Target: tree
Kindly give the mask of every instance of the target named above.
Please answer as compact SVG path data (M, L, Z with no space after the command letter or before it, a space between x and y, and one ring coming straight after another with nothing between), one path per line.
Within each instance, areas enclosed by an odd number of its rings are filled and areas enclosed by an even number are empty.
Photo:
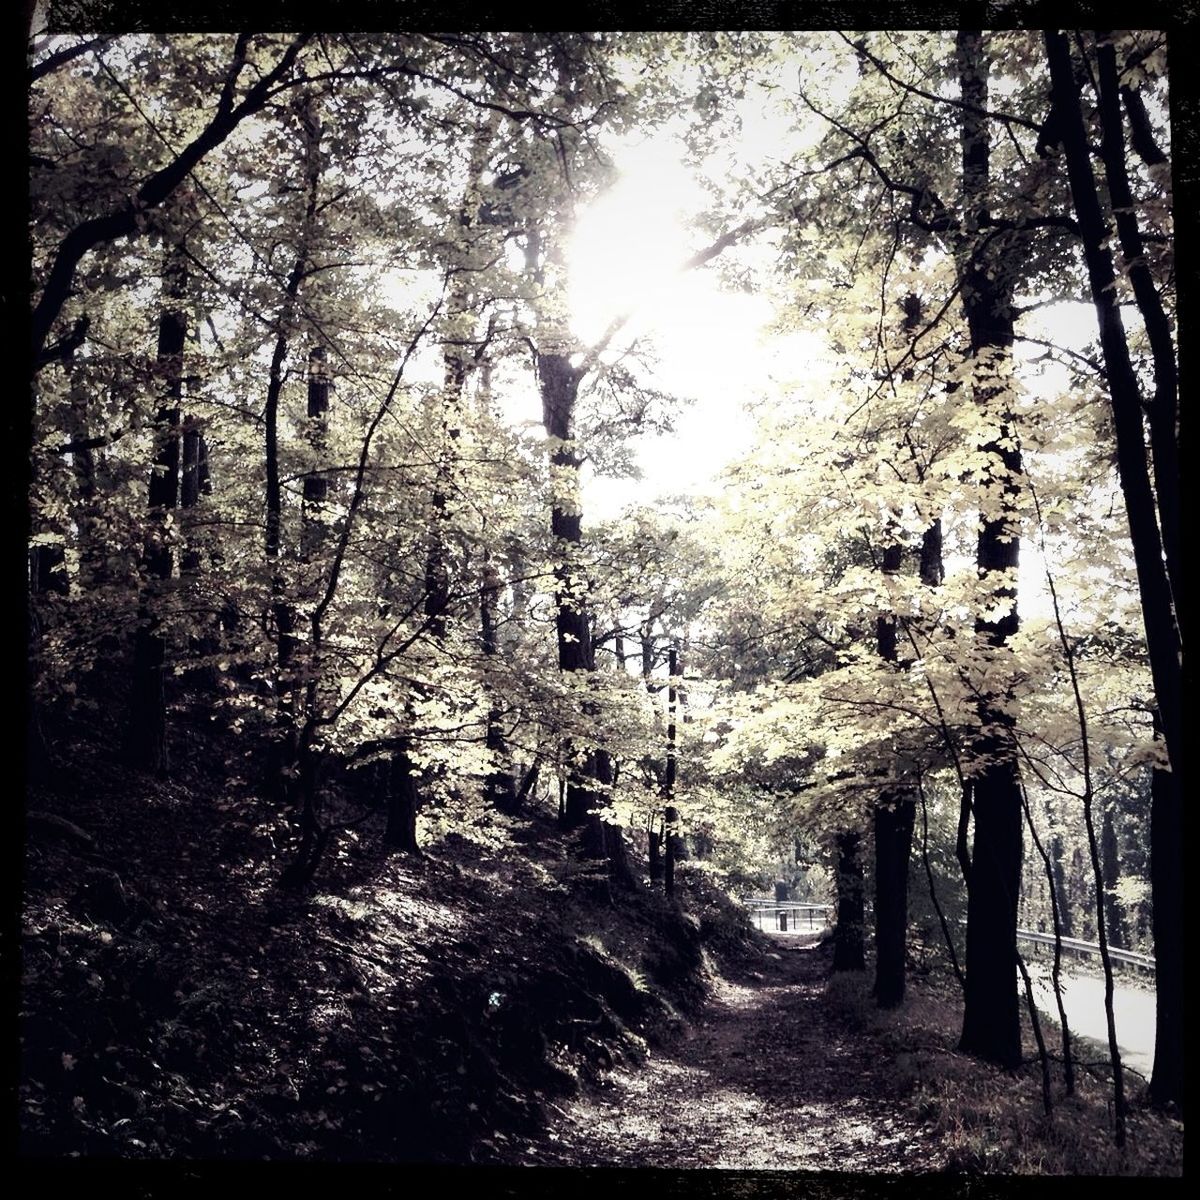
M1155 1102L1182 1104L1182 890L1181 848L1182 842L1182 632L1179 618L1178 457L1176 438L1176 367L1168 320L1148 268L1128 180L1115 48L1107 33L1099 37L1096 52L1099 121L1108 189L1126 266L1152 347L1156 389L1152 404L1144 404L1121 317L1117 279L1107 241L1111 225L1105 220L1094 172L1069 43L1063 31L1047 31L1046 48L1051 76L1053 106L1082 240L1089 286L1096 309L1112 414L1118 466L1133 547L1159 720L1170 770L1156 772L1151 827L1158 990L1156 1052L1150 1093ZM1150 410L1150 450L1155 469L1155 489L1150 478L1142 414Z
M1015 579L1020 546L1016 499L1022 470L1021 454L1014 441L1010 359L1014 333L1013 299L1017 242L983 231L990 195L990 127L983 115L988 99L988 67L979 30L958 33L957 51L963 112L961 121L963 224L961 295L969 332L973 396L985 434L981 439L986 505L981 514L977 561L989 608L975 620L976 631L993 657L1002 652L1018 628ZM1022 851L1022 824L1019 771L1009 732L1012 726L1010 685L1001 683L979 695L979 734L972 746L971 806L975 832L968 883L966 984L961 1049L1008 1067L1021 1062L1018 999L1015 980L1017 911Z
M170 246L164 257L163 284L163 306L158 325L157 362L163 391L155 420L155 455L149 483L150 520L143 558L148 579L156 582L160 591L170 583L175 563L170 522L173 511L179 507L181 454L183 359L187 325L185 307L188 279L183 245ZM140 610L135 645L126 743L131 761L144 769L165 775L169 765L164 671L166 648L158 617L154 612L155 596L148 594Z
M863 867L860 855L861 835L858 830L839 830L835 836L836 852L836 883L837 905L832 971L865 971L864 946L864 890Z
M146 215L166 201L176 191L203 157L226 140L240 122L262 109L284 86L295 61L312 36L302 34L285 43L282 51L265 72L261 70L254 82L239 99L237 89L249 62L263 53L250 34L239 36L223 81L215 110L199 134L165 165L148 175L136 190L132 203L85 220L72 227L53 252L32 317L32 360L35 371L43 364L47 340L70 295L79 263L90 250L119 238L133 236L146 227Z

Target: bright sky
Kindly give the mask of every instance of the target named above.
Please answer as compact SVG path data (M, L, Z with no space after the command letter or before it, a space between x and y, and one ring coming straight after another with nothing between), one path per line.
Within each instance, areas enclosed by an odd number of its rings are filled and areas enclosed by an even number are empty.
M770 299L764 295L723 290L714 264L681 274L677 268L699 248L686 223L703 206L704 196L668 136L620 147L617 160L622 175L615 186L582 214L569 248L570 302L575 332L587 345L597 341L615 315L632 309L634 314L614 345L650 342L658 359L653 386L693 402L681 408L672 435L640 438L637 448L642 480L588 478L585 482L585 513L609 518L631 503L648 503L658 496L699 492L715 487L720 469L750 448L754 429L744 410L745 403L789 381L799 371L810 375L825 351L819 339L798 334L785 338L768 336L765 329L775 315Z
M676 269L697 247L686 232L687 218L703 205L703 196L668 137L617 148L620 182L581 215L568 256L575 331L587 345L599 338L615 314L634 308L636 314L614 344L622 347L637 339L650 339L659 358L652 384L693 402L681 407L671 435L639 437L636 448L642 479L610 479L587 474L584 481L584 511L589 519L609 519L631 504L651 504L658 498L681 494L694 495L720 488L720 470L750 448L755 429L745 405L768 394L819 387L834 374L823 338L814 333L772 334L767 328L774 315L768 296L723 290L713 265L682 274ZM1097 336L1094 310L1088 304L1060 303L1034 312L1022 327L1024 332L1079 352ZM1019 605L1025 616L1049 616L1044 561L1028 539L1022 549ZM1065 388L1068 373L1060 366L1048 364L1027 370L1027 386L1047 396ZM1017 359L1027 362L1044 352L1042 347L1017 344Z

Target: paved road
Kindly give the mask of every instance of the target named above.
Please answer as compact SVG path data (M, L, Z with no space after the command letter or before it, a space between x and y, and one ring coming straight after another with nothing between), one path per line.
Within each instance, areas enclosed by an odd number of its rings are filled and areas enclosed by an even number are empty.
M1152 1070L1155 1027L1155 994L1151 986L1141 988L1122 983L1119 978L1114 980L1114 1013L1118 1044L1124 1065L1148 1078ZM1102 977L1078 972L1063 976L1064 1006L1072 1033L1097 1040L1103 1047L1102 1057L1107 1061L1107 1027L1104 1006L1104 982ZM1057 1021L1057 1009L1050 980L1050 967L1042 963L1029 963L1033 979L1035 1000L1040 1011Z

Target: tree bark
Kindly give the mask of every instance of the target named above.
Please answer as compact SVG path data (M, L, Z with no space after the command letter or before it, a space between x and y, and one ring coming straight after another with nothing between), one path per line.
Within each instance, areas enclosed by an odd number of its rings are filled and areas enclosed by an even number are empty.
M559 666L563 672L589 672L594 669L590 625L585 607L587 585L579 559L582 542L581 514L578 503L578 475L582 460L573 437L572 423L582 373L572 366L566 353L538 353L537 362L545 431L553 441L551 464L557 477L552 504L551 529L559 551L554 571L557 639ZM599 746L588 755L584 765L569 772L563 809L563 824L567 830L581 830L585 855L607 858L612 880L632 881L632 874L618 827L612 826L615 836L606 833L607 823L593 810L606 804L608 798L601 785L612 776L608 754Z
M1150 869L1153 898L1152 910L1156 971L1156 1024L1154 1061L1148 1093L1151 1102L1159 1106L1174 1105L1182 1115L1184 1106L1183 1051L1184 1030L1183 983L1185 957L1183 931L1184 892L1183 871L1184 832L1182 790L1178 774L1157 768L1152 774L1151 843Z
M410 854L420 853L417 835L417 819L420 799L408 746L406 742L391 756L389 767L387 806L387 822L384 835L385 844Z
M649 877L651 884L657 884L663 880L662 833L656 826L657 815L652 819L648 832L648 865Z
M1053 834L1050 840L1050 854L1053 876L1053 883L1057 896L1062 936L1069 937L1074 936L1071 912L1070 896L1064 861L1065 853L1061 835Z
M317 464L305 474L303 485L302 559L309 563L319 556L326 537L326 526L322 518L324 505L328 494L328 478L320 466L327 454L328 428L328 414L333 383L326 359L326 352L324 346L315 346L310 350L308 359L306 409L309 445Z
M836 833L837 861L836 879L837 889L837 912L832 970L836 972L865 970L863 929L864 925L864 884L860 848L861 836L858 831L843 831Z
M1064 1003L1061 982L1061 969L1063 928L1050 855L1046 851L1038 835L1026 791L1022 789L1022 807L1033 844L1042 862L1048 889L1054 939L1052 974L1052 984L1058 1013L1062 1041L1064 1080L1066 1095L1074 1094L1074 1065L1070 1031Z
M1106 245L1109 230L1102 211L1067 38L1061 31L1047 31L1045 37L1051 77L1052 100L1065 156L1072 199L1080 228L1091 294L1096 309L1115 433L1117 462L1133 548L1154 688L1170 765L1175 772L1182 772L1182 687L1181 642L1147 462L1142 398L1120 312L1112 256ZM1168 421L1165 415L1160 422L1160 437Z
M1000 238L981 235L987 212L990 177L990 135L987 116L988 67L979 30L962 30L956 40L963 111L961 121L964 233L960 249L961 292L976 370L974 397L988 431L980 445L986 476L977 547L977 567L989 606L1008 610L976 618L976 635L988 653L1003 658L1008 639L1017 631L1016 581L1019 553L1018 481L1022 470L1006 380L1014 337L1013 270L1019 247ZM972 809L974 832L968 892L966 975L961 1050L1009 1068L1021 1062L1016 932L1022 853L1022 815L1019 774L1012 738L1011 691L1004 685L978 695L979 730L973 745Z
M485 684L488 695L488 705L486 731L486 745L493 758L493 766L485 781L485 799L500 811L515 815L518 809L518 797L511 772L503 766L508 762L508 750L501 722L502 712L494 684ZM485 660L494 663L498 657L495 608L501 584L499 574L485 549L482 570L482 582L480 590L480 611L481 647Z
M1102 137L1101 150L1115 225L1120 239L1124 268L1131 284L1151 348L1155 392L1148 406L1150 441L1156 504L1168 577L1181 641L1184 635L1183 572L1181 557L1180 469L1177 425L1178 403L1178 381L1174 343L1167 314L1149 268L1128 175L1115 48L1104 31L1097 31L1097 70Z
M182 471L180 487L180 509L191 510L198 507L202 496L210 494L211 490L206 443L197 418L189 416L183 420L182 435ZM199 541L191 529L186 529L186 544L181 556L181 573L185 575L195 575L201 567L201 555Z
M147 578L143 592L135 641L126 744L129 759L134 766L162 775L169 770L164 669L166 648L153 593L172 577L174 562L169 530L169 516L180 504L181 405L183 384L183 359L187 328L185 305L189 278L182 244L167 249L163 277L163 305L159 320L156 364L163 391L155 419L155 454L149 482L149 528L142 559Z
M1104 891L1104 917L1110 943L1119 948L1130 948L1128 932L1121 905L1115 893L1115 887L1121 876L1121 862L1113 818L1114 801L1109 801L1103 808L1100 838L1100 853Z
M669 675L666 756L662 794L664 805L664 827L665 849L663 865L664 892L669 897L675 897L675 874L677 861L682 857L683 844L679 829L679 812L674 802L677 773L676 717L677 695L676 680L680 673L677 647L673 644L668 650Z
M908 871L915 818L915 803L911 793L903 793L891 805L885 801L877 806L874 813L875 873L875 899L874 903L876 970L873 993L880 1008L894 1008L902 1002L905 994L905 953L907 926Z
M905 958L908 878L915 813L915 799L910 789L893 787L880 798L873 815L873 833L875 864L875 889L874 912L876 965L873 993L880 1008L894 1008L902 1002L905 991ZM877 619L878 652L881 658L894 667L898 659L897 627L895 617L888 612ZM902 566L903 550L899 543L885 546L880 566L885 574L896 574Z
M1151 827L1151 866L1158 987L1155 1062L1149 1093L1155 1104L1182 1103L1182 910L1182 890L1173 861L1182 843L1181 780L1183 769L1182 636L1169 573L1174 518L1172 493L1177 481L1167 478L1173 449L1166 444L1175 438L1173 353L1169 354L1169 331L1155 309L1157 295L1147 273L1133 286L1147 323L1155 363L1156 397L1151 409L1151 447L1160 481L1167 484L1165 512L1157 507L1147 464L1142 398L1120 313L1112 256L1106 245L1108 230L1093 169L1069 44L1064 32L1051 30L1045 36L1055 114L1061 135L1072 199L1081 231L1089 284L1097 315L1116 440L1117 462L1132 542L1157 709L1157 727L1165 743L1171 772L1155 771ZM1103 150L1114 207L1120 205L1123 145L1118 111L1114 120L1112 61L1101 59L1101 117L1105 139ZM1141 243L1131 213L1117 224L1126 256Z

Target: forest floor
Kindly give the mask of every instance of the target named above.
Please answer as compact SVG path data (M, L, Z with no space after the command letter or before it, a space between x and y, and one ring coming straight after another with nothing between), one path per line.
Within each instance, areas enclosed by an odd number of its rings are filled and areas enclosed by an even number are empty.
M824 996L831 954L819 934L774 936L757 969L737 972L738 979L718 978L704 1012L675 1046L636 1069L610 1072L602 1087L563 1108L527 1161L559 1165L867 1172L938 1171L946 1166L945 1142L905 1109L894 1066L873 1041L852 1036Z
M954 1048L962 1009L952 982L936 973L913 976L903 1006L887 1013L876 1009L869 993L870 971L831 974L831 943L819 934L765 934L757 958L728 964L713 982L707 1004L672 1042L634 1066L619 1066L571 1102L554 1106L550 1125L512 1161L556 1166L796 1171L811 1179L923 1176L1034 1175L1179 1176L1182 1158L1183 1122L1144 1107L1135 1075L1127 1075L1127 1147L1114 1147L1106 1050L1085 1039L1075 1040L1075 1091L1064 1095L1055 1024L1043 1017L1042 1028L1049 1047L1052 1112L1044 1111L1038 1053L1030 1028L1023 1029L1025 1063L1013 1073L986 1067Z
M314 885L297 893L278 886L287 858L286 819L253 781L254 745L232 764L219 735L179 723L177 768L171 780L150 779L120 765L115 739L91 732L64 739L51 776L31 786L24 861L19 1148L27 1158L157 1162L289 1161L557 1167L710 1168L872 1178L887 1175L1045 1173L1176 1175L1181 1169L1182 1123L1134 1106L1127 1152L1113 1150L1102 1061L1082 1069L1075 1096L1065 1097L1054 1065L1054 1115L1043 1114L1036 1049L1028 1037L1021 1071L996 1072L954 1050L962 1002L952 976L915 964L905 1005L882 1014L869 998L870 972L829 973L829 949L807 934L769 935L751 930L744 911L692 864L682 864L675 901L644 885L607 899L546 810L533 809L491 844L451 835L417 857L391 853L379 843L380 814L347 783L337 804L360 823L341 827Z

